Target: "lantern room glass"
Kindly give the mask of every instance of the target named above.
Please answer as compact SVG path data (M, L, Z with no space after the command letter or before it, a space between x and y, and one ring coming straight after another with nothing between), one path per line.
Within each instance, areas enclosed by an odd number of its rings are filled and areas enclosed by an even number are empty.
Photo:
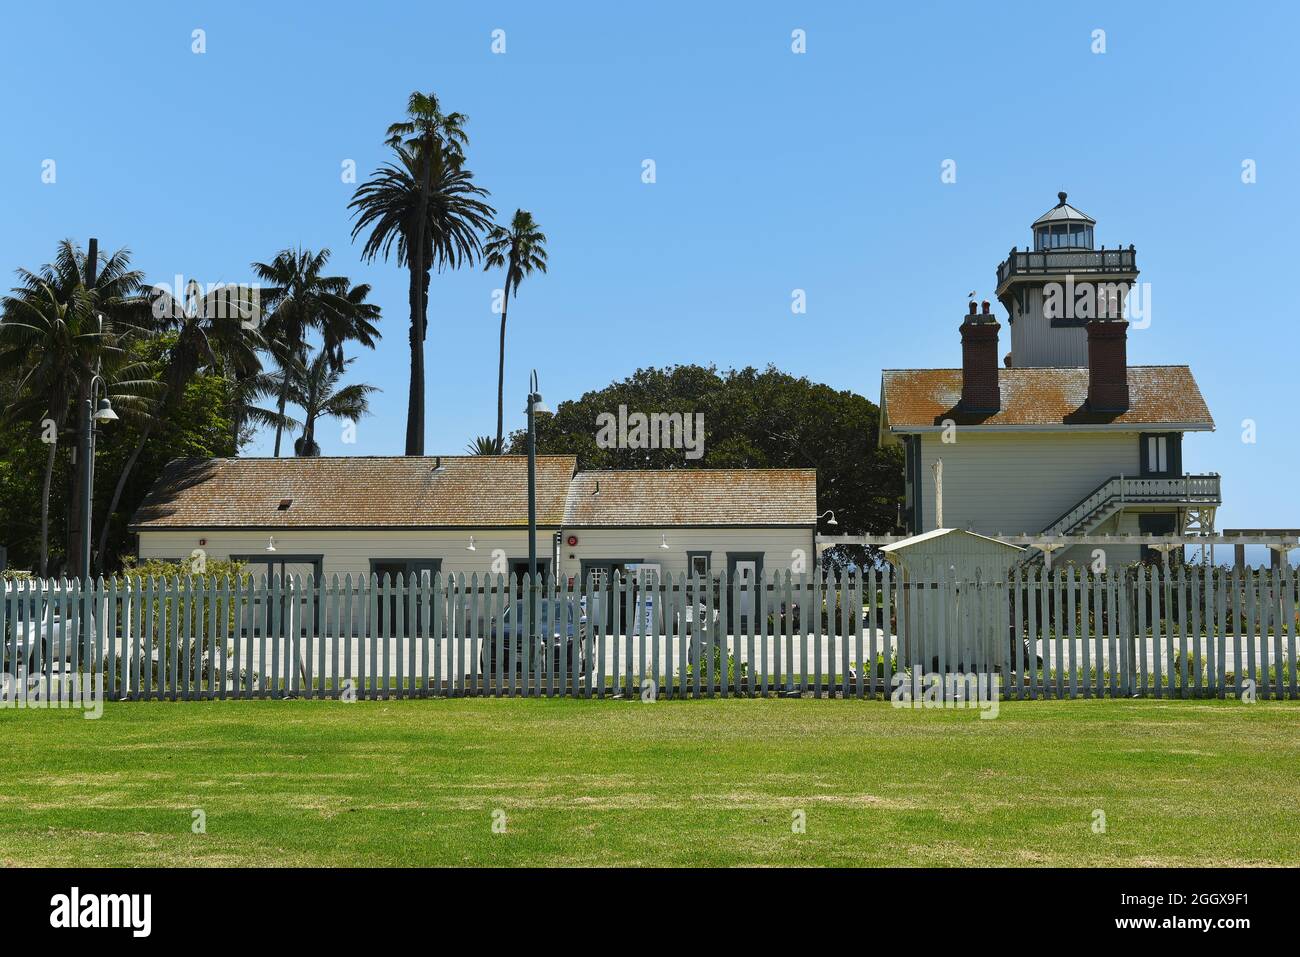
M1094 232L1092 224L1080 222L1061 222L1035 227L1035 251L1057 249L1093 249Z

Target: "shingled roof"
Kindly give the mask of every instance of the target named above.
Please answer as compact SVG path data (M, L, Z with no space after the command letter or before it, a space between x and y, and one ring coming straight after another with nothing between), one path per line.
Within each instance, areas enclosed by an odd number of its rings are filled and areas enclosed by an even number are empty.
M817 510L815 469L682 469L579 472L573 477L565 510L564 526L815 526Z
M171 462L133 517L132 530L198 529L391 528L501 528L527 525L527 458L523 456L357 457L189 459ZM577 473L575 456L537 456L537 513L540 526L811 526L816 524L816 472L812 469L772 469L608 471Z
M241 458L177 460L169 464L136 513L131 524L133 530L179 528L379 528L500 527L527 526L527 457L509 456ZM563 518L565 500L576 464L575 456L537 456L537 512L539 525L558 526Z
M1214 429L1214 421L1188 366L1129 366L1128 373L1130 404L1125 412L1094 412L1087 407L1088 368L999 368L1001 406L995 414L972 414L958 410L963 375L960 369L885 370L882 375L881 432L885 440L891 433L935 430L949 419L960 426L1015 429L1078 427L1082 429L1163 427L1189 431Z

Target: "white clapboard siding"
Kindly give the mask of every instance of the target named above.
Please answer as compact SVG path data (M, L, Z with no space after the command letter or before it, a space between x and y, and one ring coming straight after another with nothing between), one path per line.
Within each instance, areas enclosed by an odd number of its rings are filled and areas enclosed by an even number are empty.
M941 433L925 433L921 439L922 532L936 528L933 462L943 460L943 515L945 527L966 528L987 535L1033 533L1041 531L1109 478L1122 474L1133 476L1140 470L1138 434L1123 432L1074 432L1066 433L1001 432L983 433L957 430L955 442L943 443Z
M142 559L188 560L199 547L209 560L224 560L239 555L267 561L279 556L320 557L323 576L369 576L372 560L440 560L443 574L488 575L501 571L493 563L502 557L509 563L528 559L527 528L509 530L433 530L381 529L361 531L337 530L250 530L140 531L138 556ZM814 563L812 527L715 527L565 528L558 571L562 577L580 578L584 561L640 562L659 565L661 573L686 574L689 553L707 552L712 572L727 571L729 553L744 555L761 554L767 573ZM551 557L553 528L538 528L538 559ZM576 546L566 545L569 535L579 538ZM265 551L274 537L275 553Z

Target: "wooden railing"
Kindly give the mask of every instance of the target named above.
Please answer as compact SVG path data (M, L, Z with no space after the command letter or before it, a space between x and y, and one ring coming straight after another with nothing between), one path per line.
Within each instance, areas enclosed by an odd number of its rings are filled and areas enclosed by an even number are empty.
M1099 250L1059 249L1055 250L1012 250L1007 258L998 266L997 281L999 289L1008 279L1018 276L1033 275L1137 273L1135 248L1131 246L1127 249Z
M1135 477L1116 476L1106 480L1095 490L1042 530L1044 534L1062 535L1083 531L1086 524L1095 524L1126 504L1221 505L1220 475L1215 474L1168 477Z

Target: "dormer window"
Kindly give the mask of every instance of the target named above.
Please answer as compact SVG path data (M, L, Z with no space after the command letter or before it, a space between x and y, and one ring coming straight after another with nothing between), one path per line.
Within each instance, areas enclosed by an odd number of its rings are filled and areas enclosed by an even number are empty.
M284 498L279 501L278 510L282 511L286 511L290 509L293 502L293 498Z

